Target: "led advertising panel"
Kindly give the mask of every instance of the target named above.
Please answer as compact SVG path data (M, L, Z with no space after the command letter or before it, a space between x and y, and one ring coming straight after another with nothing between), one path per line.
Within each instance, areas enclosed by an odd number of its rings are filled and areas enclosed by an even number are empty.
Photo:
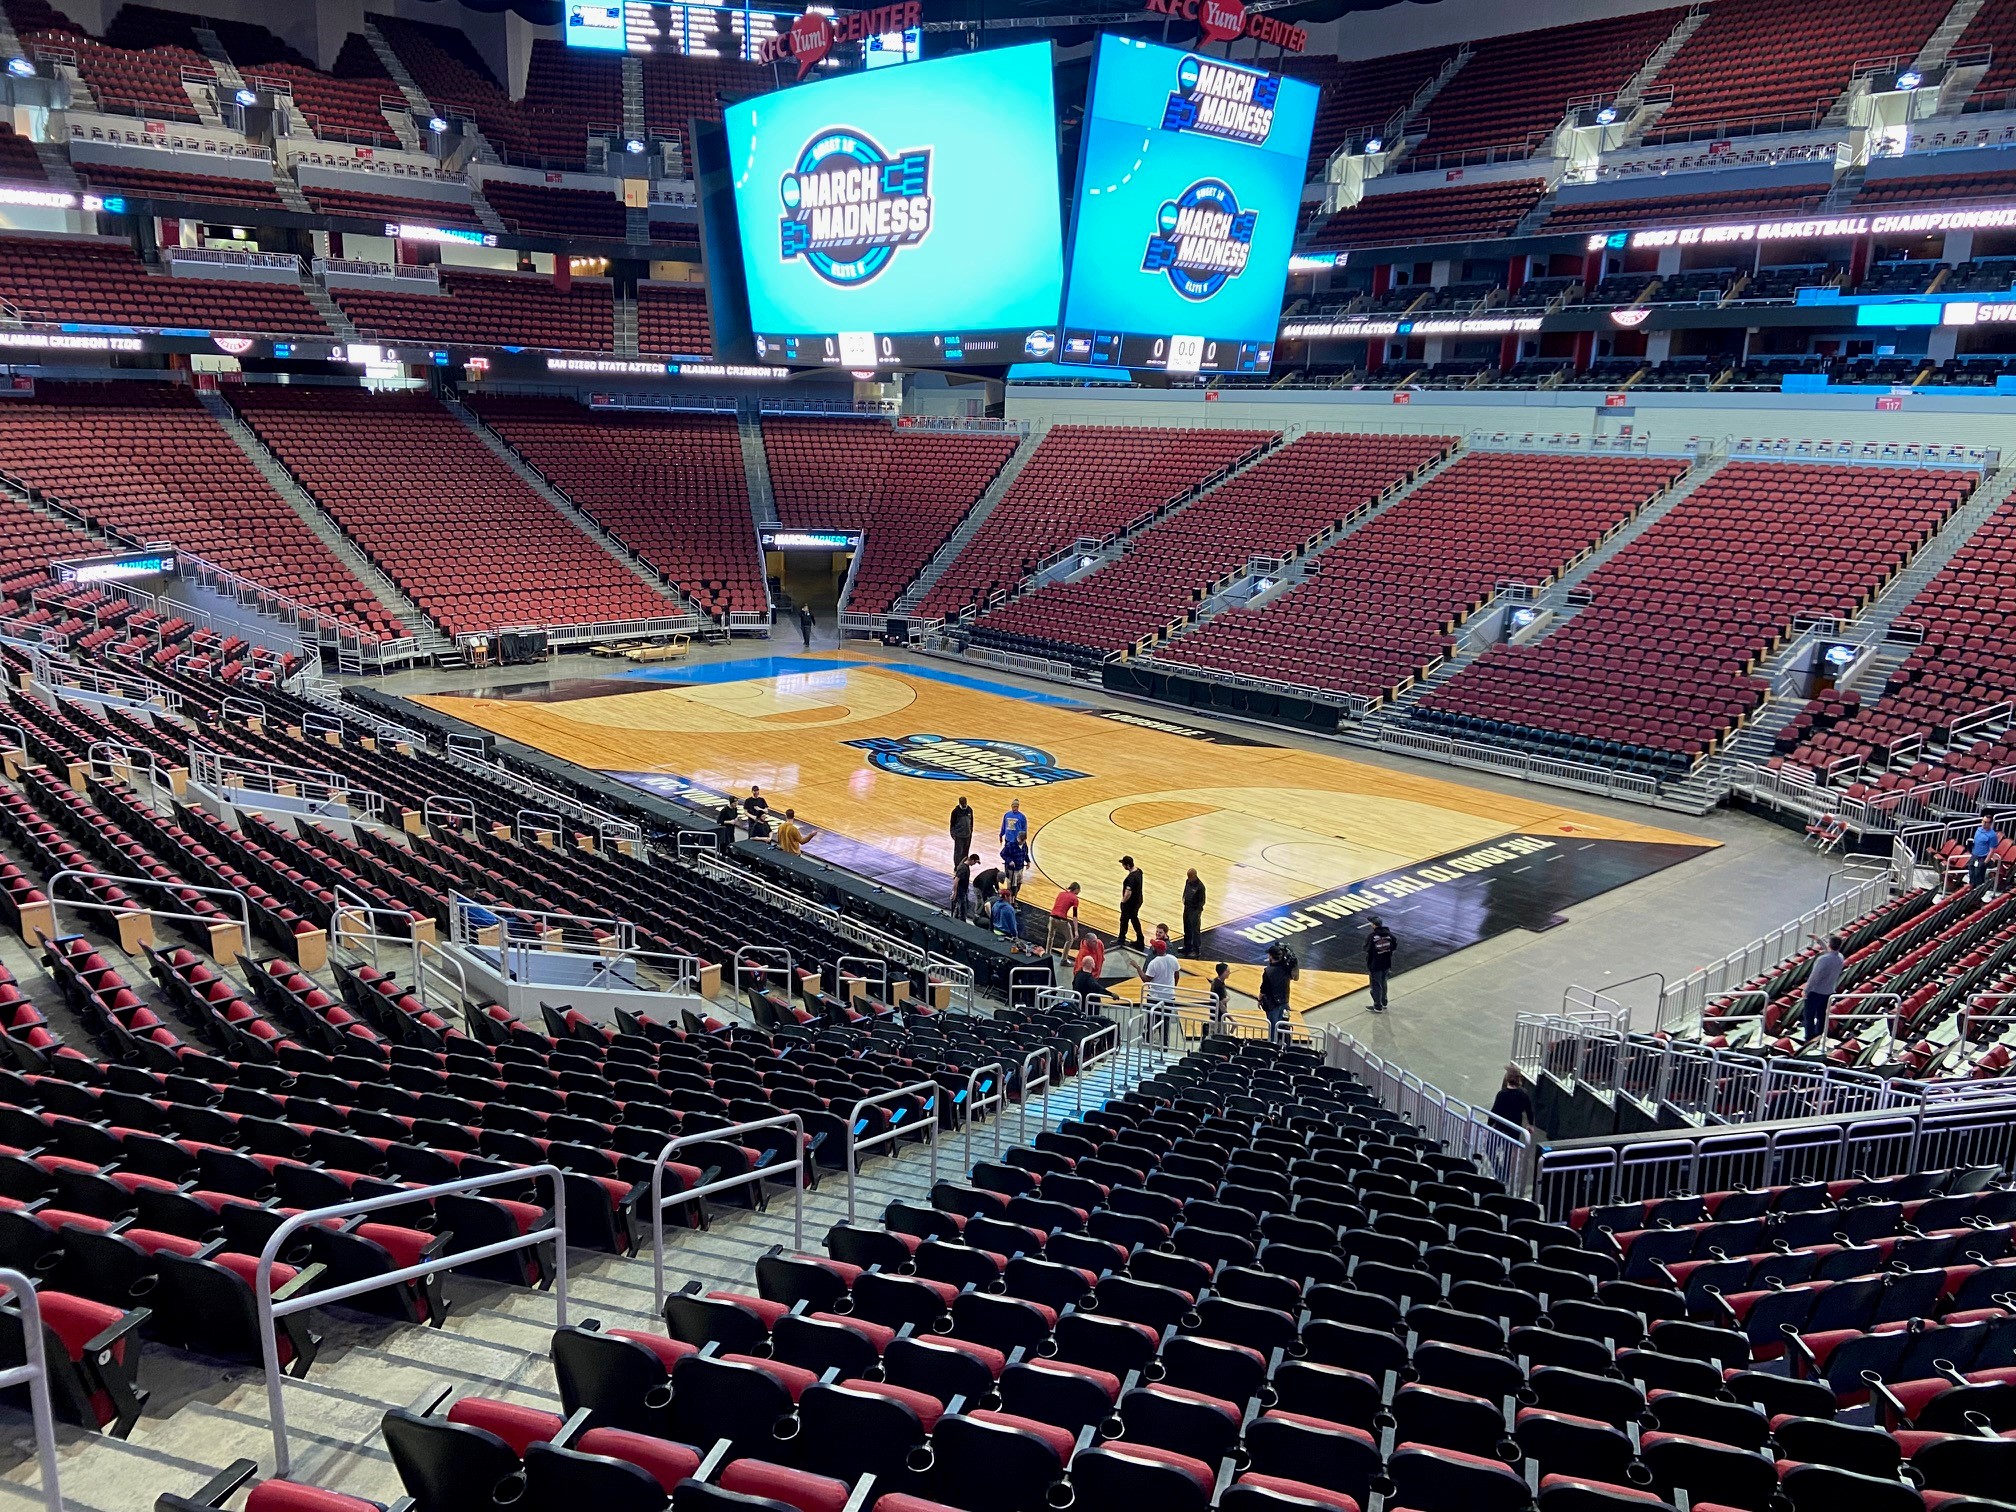
M1240 63L1108 34L1100 38L1082 138L1059 363L1077 367L1155 369L1174 374L1269 371L1318 98L1317 86Z
M861 370L899 365L996 367L1052 354L1063 278L1051 47L1048 42L955 56L808 83L730 106L723 115L757 361Z

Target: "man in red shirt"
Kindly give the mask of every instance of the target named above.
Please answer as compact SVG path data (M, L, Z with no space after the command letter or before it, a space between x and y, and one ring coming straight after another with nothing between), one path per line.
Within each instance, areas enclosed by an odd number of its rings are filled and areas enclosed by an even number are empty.
M1077 921L1080 896L1080 884L1073 882L1056 895L1046 926L1045 954L1057 948L1059 942L1068 947Z
M1073 962L1073 990L1078 993L1082 1001L1101 990L1100 976L1104 961L1104 945L1095 934L1088 930L1082 935L1078 951Z

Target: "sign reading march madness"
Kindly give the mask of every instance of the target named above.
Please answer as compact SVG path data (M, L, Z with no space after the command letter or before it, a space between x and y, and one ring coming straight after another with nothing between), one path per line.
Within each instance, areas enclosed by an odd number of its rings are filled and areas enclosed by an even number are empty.
M879 6L870 10L826 15L809 11L794 22L788 33L764 39L755 55L758 63L769 64L791 59L798 63L798 77L802 79L811 68L826 57L834 46L862 42L870 37L908 30L921 25L921 0L905 0L901 3Z
M1143 11L1148 14L1173 17L1198 23L1206 41L1228 41L1240 36L1275 45L1286 51L1302 53L1307 47L1307 34L1304 29L1266 15L1249 11L1242 0L1144 0Z

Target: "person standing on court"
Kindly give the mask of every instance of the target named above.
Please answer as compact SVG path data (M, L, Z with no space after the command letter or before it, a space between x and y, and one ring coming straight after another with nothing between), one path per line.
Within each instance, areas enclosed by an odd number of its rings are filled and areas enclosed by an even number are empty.
M1194 958L1199 954L1201 947L1201 915L1207 899L1206 889L1194 867L1187 870L1182 897L1182 931L1181 950L1183 955Z
M1018 799L1012 801L1003 815L998 837L1004 846L1012 839L1021 842L1026 849L1028 838L1028 817L1021 811Z
M1380 916L1374 915L1371 920L1371 931L1366 940L1366 963L1370 981L1371 1000L1370 1011L1384 1014L1388 1005L1388 979L1394 954L1397 949L1397 938L1385 924Z
M1079 883L1074 881L1056 895L1046 925L1045 953L1056 948L1059 941L1067 945L1077 924L1081 889Z
M1289 984L1291 979L1287 961L1278 946L1270 946L1266 965L1262 972L1259 994L1259 1003L1268 1023L1270 1039L1279 1040L1283 1033L1289 1009Z
M750 794L743 802L742 806L752 831L760 823L767 834L767 822L766 817L769 806L767 800L762 796L760 786L752 785Z
M737 805L731 797L725 799L715 817L715 831L718 853L725 857L731 852L735 841L735 828L737 820Z
M1829 1005L1840 984L1846 965L1842 938L1839 934L1828 937L1826 950L1815 959L1807 980L1802 1007L1802 1028L1809 1041L1824 1032Z
M1970 842L1969 886L1980 889L1987 880L1989 864L1994 851L2001 841L2001 836L1994 828L1988 816L1984 814Z
M954 918L964 922L969 916L973 868L978 860L977 854L969 854L959 858L954 868L952 910Z
M1019 897L1019 890L1030 860L1026 840L1017 834L1004 840L1001 850L1001 858L1010 897Z
M1144 886L1144 875L1130 854L1119 859L1124 871L1119 910L1119 923L1116 932L1116 944L1125 945L1128 926L1132 923L1135 947L1145 950L1146 944L1140 917Z
M962 793L950 815L950 834L954 856L955 866L971 853L974 822L974 812L966 797Z
M816 622L815 616L809 605L801 605L798 614L799 626L805 650L811 648L813 632Z

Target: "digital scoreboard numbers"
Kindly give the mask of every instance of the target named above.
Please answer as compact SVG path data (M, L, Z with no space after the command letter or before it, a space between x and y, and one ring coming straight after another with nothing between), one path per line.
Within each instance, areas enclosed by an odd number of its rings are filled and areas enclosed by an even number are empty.
M1049 357L1055 349L1063 276L1051 48L1045 43L960 55L812 82L728 107L724 114L735 210L757 361L865 371L903 366L996 368Z
M563 33L566 46L601 52L625 52L637 55L667 53L694 56L731 56L753 61L767 42L788 32L796 14L752 7L696 4L683 0L567 0L563 16Z
M1269 372L1315 112L1316 87L1257 67L1108 34L1101 37L1082 139L1059 362L1069 366L1158 370L1173 375Z

